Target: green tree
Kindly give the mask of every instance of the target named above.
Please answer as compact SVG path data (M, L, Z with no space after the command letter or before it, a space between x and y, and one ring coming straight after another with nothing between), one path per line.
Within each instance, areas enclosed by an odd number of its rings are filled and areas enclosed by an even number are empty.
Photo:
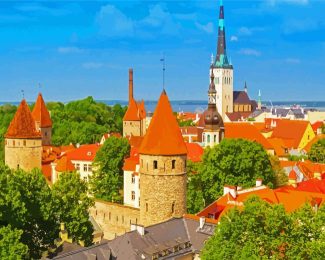
M266 152L259 143L241 139L224 139L219 145L212 148L206 148L204 152L202 164L199 168L197 178L191 178L189 186L193 186L192 190L202 194L206 205L212 203L218 196L222 195L224 185L231 185L240 186L244 188L255 186L255 179L262 178L264 183L270 186L273 186L275 181L275 175L269 158Z
M273 171L274 171L275 177L274 186L276 187L280 187L286 185L288 182L288 177L285 173L284 169L281 167L280 162L278 157L274 155L271 155L269 156Z
M58 222L55 216L54 208L52 202L52 198L51 191L42 174L38 169L31 172L25 172L21 170L16 171L12 171L3 165L0 165L0 207L1 211L0 216L0 224L5 226L10 225L15 228L23 231L21 238L21 242L28 246L30 255L33 258L40 258L43 252L54 243L54 239L58 237Z
M2 227L0 227L0 258L3 259L24 259L28 257L28 247L25 245L20 241L23 231L21 230L16 229L12 229L10 225Z
M321 207L317 212L308 205L303 206L302 208L291 214L286 213L284 207L280 204L272 205L255 196L251 196L244 204L244 209L232 208L226 215L221 218L220 224L216 227L214 235L208 240L203 249L202 254L202 259L302 259L324 259L325 239L324 232L324 217L325 207Z
M70 237L75 241L84 241L87 246L92 244L92 237L93 229L92 225L89 219L89 208L94 205L93 201L88 195L88 190L87 183L83 180L80 179L80 175L75 172L70 173L62 173L59 178L57 182L53 185L52 189L53 197L55 208L55 214L60 223L65 223L66 228Z
M325 163L325 138L318 140L317 142L313 144L309 153L308 154L309 159L314 162L321 163Z
M130 146L127 139L123 138L109 137L105 142L99 150L96 155L94 162L94 174L91 180L91 183L93 192L97 198L101 198L110 201L121 201L120 191L123 187L123 169L124 159L129 156L130 150Z

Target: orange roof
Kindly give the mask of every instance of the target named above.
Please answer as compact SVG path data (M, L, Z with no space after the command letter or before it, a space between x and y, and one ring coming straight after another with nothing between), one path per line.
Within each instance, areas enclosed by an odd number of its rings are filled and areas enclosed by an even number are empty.
M292 180L296 180L297 178L296 172L292 169L289 174L288 177L288 179Z
M147 132L142 142L139 150L140 154L161 155L174 155L187 154L187 149L182 136L176 119L173 113L167 94L164 89L159 99L158 103Z
M141 102L137 103L134 99L135 98L130 98L128 108L123 118L123 121L138 121L144 119L146 116L146 112L144 103L143 99Z
M274 148L268 141L258 130L253 124L249 123L225 123L225 138L241 138L246 139L251 141L255 141L259 143L266 149L274 149Z
M231 113L226 113L227 117L228 115L229 120L233 122L237 121L241 121L247 119L250 115L253 112L233 112Z
M128 137L128 140L131 147L138 148L141 146L141 143L144 137L142 136L134 136L132 135Z
M68 157L70 160L83 161L94 161L96 154L100 147L100 145L98 144L88 144L86 145L81 145L80 147L73 150L67 152Z
M313 131L316 132L317 132L317 131L320 127L321 129L324 124L322 121L318 121L313 124L312 125Z
M70 159L65 155L64 155L59 159L57 161L57 165L55 169L59 172L71 172L75 170L75 168Z
M139 161L133 158L127 158L126 160L125 158L123 169L125 171L135 171L136 169L136 165L139 164Z
M320 134L322 135L316 135L304 148L305 151L308 152L309 152L313 144L319 141L320 140L325 138L325 134Z
M5 133L5 138L9 138L30 139L36 139L41 138L41 133L36 130L36 125L29 108L25 99L23 99L19 106L15 115L9 126L6 135Z
M35 121L40 123L40 126L41 128L46 127L52 127L52 121L50 117L49 111L47 109L41 93L39 93L38 97L33 110L32 113L32 115Z
M284 140L285 144L289 147L297 148L307 128L310 123L307 121L282 119L277 122L277 126L274 129L273 134L272 132L272 137L281 138Z
M45 163L47 164L42 164L42 172L46 179L50 181L51 179L51 173L52 171L50 163Z
M193 162L200 162L202 159L202 155L203 157L204 150L199 144L195 143L185 143L187 148L187 158Z

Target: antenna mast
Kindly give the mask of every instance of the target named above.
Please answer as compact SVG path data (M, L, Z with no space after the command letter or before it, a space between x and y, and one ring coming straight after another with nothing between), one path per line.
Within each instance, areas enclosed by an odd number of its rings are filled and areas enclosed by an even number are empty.
M165 89L165 72L166 68L165 63L165 56L163 53L163 58L160 59L161 63L162 61L163 69L162 67L163 73L163 89Z

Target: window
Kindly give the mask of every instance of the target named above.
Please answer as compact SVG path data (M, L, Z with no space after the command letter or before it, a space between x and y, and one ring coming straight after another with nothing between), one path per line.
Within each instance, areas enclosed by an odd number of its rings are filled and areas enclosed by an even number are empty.
M132 175L131 180L132 184L136 183L135 182L135 177L136 176Z
M158 168L158 161L154 160L153 163L153 168L156 169Z
M139 208L140 206L140 199L139 197L138 204L139 202Z
M26 140L23 140L23 145L26 146Z
M131 193L131 199L134 200L135 200L135 192L133 190Z
M143 167L143 159L141 159L141 167Z
M83 178L86 183L88 181L88 177L86 176Z
M210 135L207 135L207 143L210 143Z
M45 132L44 135L47 136L47 132Z
M13 146L15 146L15 141L13 141Z
M171 212L174 213L175 207L175 202L172 203Z
M79 171L80 169L80 164L78 162L75 166L76 170Z
M87 164L84 164L83 168L86 173L88 170Z
M88 172L92 172L92 165L90 163L88 166Z
M17 163L17 169L21 168L20 167L19 163L18 165Z
M111 212L109 212L109 220L111 220Z
M122 216L122 223L124 223L124 216Z
M214 143L218 142L217 141L217 137L218 136L214 135Z
M146 203L146 212L148 212L148 203Z
M172 169L175 169L176 164L176 160L172 160Z

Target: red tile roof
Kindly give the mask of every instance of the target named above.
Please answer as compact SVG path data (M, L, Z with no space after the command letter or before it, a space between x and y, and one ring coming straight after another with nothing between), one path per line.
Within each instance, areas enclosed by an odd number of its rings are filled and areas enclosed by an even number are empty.
M247 123L225 123L225 138L240 138L245 139L259 143L266 149L274 149L272 145L268 141L258 130L254 125L255 124Z
M191 160L193 162L200 162L202 159L202 155L203 157L204 150L199 144L195 143L185 143L187 148L187 159Z
M158 102L157 106L148 129L146 134L142 142L139 150L140 154L159 155L176 155L187 154L187 150L176 119L174 115L167 95L165 91L163 91Z
M319 122L314 122L316 123L312 124L313 131L316 132L317 132L317 131L320 127L321 129L324 124L322 121L317 121Z
M296 148L298 147L305 132L307 128L310 123L307 121L282 119L277 122L277 126L273 129L272 137L280 138L283 139L288 148L291 147Z
M35 121L38 122L39 122L41 128L52 127L52 121L48 110L47 109L41 93L39 93L38 97L33 110L32 113L32 115Z
M141 144L142 141L144 137L142 136L134 136L132 135L128 137L129 143L132 149L132 147L134 147L138 149L140 148Z
M133 171L133 173L136 169L136 165L139 164L139 160L137 160L134 158L127 158L126 160L125 158L123 169L125 171Z
M84 161L94 161L97 151L99 150L101 146L98 144L88 144L86 145L81 145L80 147L73 150L67 152L67 153L69 160Z
M51 164L49 163L44 163L46 164L42 164L42 172L45 177L48 181L51 181L51 171L52 173Z
M252 112L235 112L231 113L226 113L227 117L228 115L229 120L233 122L237 121L241 121L247 119Z
M129 101L128 109L127 110L123 118L123 121L138 121L144 119L146 116L146 112L144 103L143 99L142 101L137 103L132 96Z
M297 178L296 172L292 169L289 174L288 177L289 180L296 180Z
M6 135L5 133L5 138L31 139L37 139L41 138L41 134L40 132L36 130L36 125L29 108L25 99L23 99L19 106L15 115L9 126Z
M71 172L75 170L75 168L71 161L68 157L67 155L63 155L61 158L56 161L57 163L57 164L56 168L55 168L57 172Z

